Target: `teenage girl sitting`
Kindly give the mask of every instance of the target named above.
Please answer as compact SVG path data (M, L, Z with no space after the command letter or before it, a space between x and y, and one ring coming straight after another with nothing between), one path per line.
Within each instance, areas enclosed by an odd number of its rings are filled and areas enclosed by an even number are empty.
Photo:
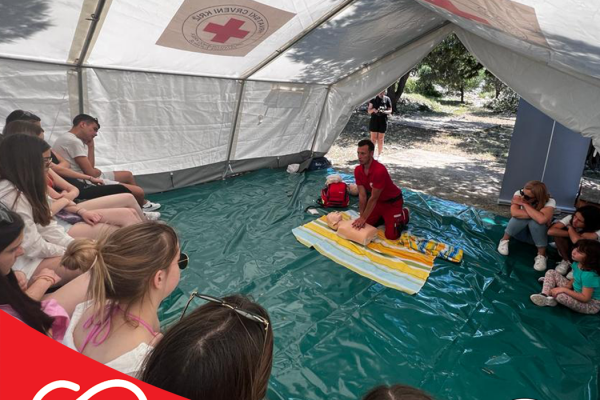
M546 248L548 243L548 225L552 218L556 204L555 200L550 197L545 184L539 181L528 181L521 190L515 192L510 209L512 217L498 246L498 252L505 256L509 254L509 241L511 237L523 242L533 244L538 248L533 267L538 271L544 271L547 266Z
M577 242L572 252L573 280L569 280L554 270L547 271L544 278L542 293L529 296L532 302L539 306L555 306L559 303L575 311L586 314L597 314L600 310L600 242L589 239L582 239Z
M47 195L48 191L46 176L46 169L47 163L44 159L44 153L48 153L49 145L41 139L32 136L20 135L15 135L4 138L0 143L0 200L8 207L19 214L25 222L23 245L24 255L17 260L13 268L24 272L28 280L34 277L44 268L48 268L56 272L61 278L63 284L82 273L78 270L73 271L63 268L60 264L60 259L68 245L73 239L53 218ZM88 237L94 237L104 231L112 231L117 227L101 223L97 223L92 226L87 224L77 224L73 235L84 235Z
M48 288L56 283L61 279L51 270L45 268L27 288L27 282L19 278L19 274L14 272L12 268L16 260L24 254L22 246L25 224L22 218L16 213L0 204L0 310L5 312L36 330L61 341L67 328L70 315L73 313L75 306L85 298L89 279L88 273L83 275L49 295L45 295Z
M177 286L180 276L180 255L177 235L172 228L165 224L146 222L119 229L108 236L95 241L82 239L77 240L70 245L63 259L63 265L73 268L81 267L90 269L89 301L78 305L74 313L63 343L69 347L97 361L126 374L137 376L143 360L160 338L160 325L158 317L158 306ZM182 268L187 264L187 259L182 259Z
M600 240L600 209L594 206L584 206L577 209L575 213L564 218L552 225L548 231L548 235L553 236L559 253L562 259L554 269L559 273L564 276L568 271L572 262L571 254L575 244L581 239L585 239Z

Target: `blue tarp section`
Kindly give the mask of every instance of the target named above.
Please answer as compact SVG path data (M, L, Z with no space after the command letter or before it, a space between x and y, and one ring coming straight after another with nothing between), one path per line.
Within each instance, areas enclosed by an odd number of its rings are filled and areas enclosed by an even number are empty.
M183 250L191 257L190 267L184 271L179 286L161 307L161 319L165 327L176 321L192 290L219 296L240 292L251 296L269 310L274 327L275 343L273 370L268 399L359 399L369 388L382 383L402 383L421 387L440 399L471 399L502 400L517 398L550 399L599 399L600 317L579 315L563 307L539 308L530 302L529 295L540 291L539 274L532 267L535 248L511 243L511 257L503 257L496 252L496 245L508 220L484 211L413 192L404 191L406 204L411 209L411 233L462 247L465 251L464 261L460 265L437 259L431 275L421 291L413 296L384 287L352 272L297 242L290 230L315 218L304 211L319 194L327 173L323 171L292 175L279 170L262 170L238 177L152 196L161 203L164 219L179 231Z

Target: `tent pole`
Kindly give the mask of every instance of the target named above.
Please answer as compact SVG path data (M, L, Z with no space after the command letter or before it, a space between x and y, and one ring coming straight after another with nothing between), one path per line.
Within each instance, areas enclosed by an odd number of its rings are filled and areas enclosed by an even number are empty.
M327 103L328 98L331 90L331 85L329 85L326 92L318 122L315 132L311 147L311 152L310 157L312 158L314 154L314 149L317 141L318 135L319 130L323 119L323 117Z
M226 178L229 171L233 172L230 161L232 156L233 151L234 143L237 139L238 135L236 133L239 122L241 110L241 106L245 88L246 80L241 80L239 89L238 94L237 102L234 115L234 119L232 123L232 127L228 145L227 159L224 172L223 170L222 180Z
M79 112L80 114L85 112L84 108L83 83L83 71L82 66L88 54L92 40L95 34L98 23L106 2L106 0L99 0L97 4L95 12L89 17L90 25L80 54L76 64L76 68L78 80Z
M335 16L344 10L357 0L346 0L311 24L307 29L303 31L297 36L293 38L257 65L242 74L241 79L247 79L261 70L277 58L287 50L308 35L322 24Z

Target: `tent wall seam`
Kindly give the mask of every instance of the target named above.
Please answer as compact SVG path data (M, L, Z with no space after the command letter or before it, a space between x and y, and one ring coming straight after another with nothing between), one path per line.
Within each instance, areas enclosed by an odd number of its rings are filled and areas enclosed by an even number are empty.
M236 133L239 122L241 111L241 105L245 90L246 80L238 80L240 83L240 87L238 93L236 108L234 114L234 119L232 123L232 127L228 145L228 149L227 158L225 165L225 169L223 173L222 179L226 178L229 170L233 173L231 165L231 159L234 147L234 142L237 142L237 135Z
M323 116L325 114L325 110L329 96L329 95L331 91L332 85L329 85L327 88L321 111L315 132L311 147L311 151L310 155L311 159L314 155L314 150L317 140L320 127L322 122Z
M425 32L410 40L402 45L383 55L369 64L363 64L361 68L342 77L331 85L337 85L341 83L345 80L349 80L354 76L361 73L368 68L373 65L384 60L389 57L394 55L396 53L429 35L430 35L452 23L447 20L440 25Z
M320 18L312 24L305 30L281 47L260 63L241 76L241 86L237 103L228 146L228 154L224 172L223 173L223 179L225 179L229 171L233 172L231 165L231 159L234 147L237 143L238 134L236 134L239 123L241 107L241 103L244 95L246 81L250 80L249 78L261 70L267 65L276 59L288 49L301 40L324 23L344 10L357 0L347 0ZM313 142L313 148L318 134L318 127ZM319 120L319 125L324 111L323 106ZM329 84L324 106L325 106L330 86Z
M245 80L257 73L269 64L275 60L282 54L316 29L354 3L357 0L346 0L339 5L328 12L311 24L307 29L303 30L300 34L293 38L274 52L260 63L243 74L241 79Z
M103 11L106 0L99 0L95 12L91 15L89 20L91 21L80 55L75 66L77 72L78 90L79 114L84 113L83 72L82 66L90 47L91 42L95 33L101 15Z
M205 75L179 73L171 72L151 71L139 69L129 69L114 67L109 67L89 65L81 65L81 69L101 70L106 71L132 72L161 75L186 77L235 81L239 81L241 78L229 77L224 77ZM21 57L10 57L0 55L0 60L4 60L28 62L36 64L59 66L71 68L77 68L76 64L60 62L40 60L33 60ZM259 82L279 84L305 84L307 83L282 80L275 80L253 79L250 78L245 81L252 82ZM310 83L310 85L321 86L327 87L330 84L324 83Z

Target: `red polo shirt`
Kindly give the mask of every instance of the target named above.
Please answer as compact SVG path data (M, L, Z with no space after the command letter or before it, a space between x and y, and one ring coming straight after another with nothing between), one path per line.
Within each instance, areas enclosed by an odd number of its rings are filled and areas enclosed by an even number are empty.
M402 194L401 189L396 186L391 179L387 170L383 165L376 160L373 160L368 171L368 175L364 173L363 165L358 165L355 169L354 173L356 184L359 186L363 186L370 195L372 188L382 189L382 192L377 202L383 202L401 195Z

